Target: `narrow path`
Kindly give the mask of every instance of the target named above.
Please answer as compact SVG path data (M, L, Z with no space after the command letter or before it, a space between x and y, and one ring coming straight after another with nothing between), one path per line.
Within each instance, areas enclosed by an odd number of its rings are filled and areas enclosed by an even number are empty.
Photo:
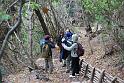
M66 72L66 68L64 67L62 67L62 63L59 62L59 56L57 52L56 54L56 50L52 50L54 51L53 54L54 69L53 74L49 74L43 73L42 76L43 76L49 79L50 80L43 80L37 79L36 74L33 72L30 73L28 70L28 68L24 69L25 70L19 73L20 74L13 75L9 75L5 81L5 83L88 83L83 81L84 80L82 76L81 77L81 73L80 76L76 76L75 78L70 78L69 75L71 74L67 73ZM44 61L41 59L40 59L36 62L41 66L43 66Z
M47 78L50 80L45 79L47 80L43 80L37 79L36 74L35 72L31 72L31 74L28 69L29 68L25 68L24 71L20 72L19 74L13 75L9 75L5 81L7 81L4 83L87 83L86 79L83 78L82 74L79 75L81 76L76 76L75 78L71 78L69 77L70 73L66 73L66 68L64 67L62 67L62 63L59 62L59 54L55 48L53 51L53 57L54 69L53 74L50 74L42 73L42 77ZM35 62L39 65L39 66L43 68L44 60L40 58ZM81 33L80 31L77 30L77 34L79 32L79 34L85 34L85 32Z

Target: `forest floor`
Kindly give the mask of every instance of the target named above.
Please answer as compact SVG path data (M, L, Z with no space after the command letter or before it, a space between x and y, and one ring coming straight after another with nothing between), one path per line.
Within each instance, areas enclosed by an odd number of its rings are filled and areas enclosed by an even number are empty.
M85 31L83 29L85 28L78 28L76 29L77 33L79 33L81 37L79 39L80 43L82 43L82 45L83 45L85 49L85 53L83 57L80 58L82 58L94 67L98 68L102 70L105 69L105 71L113 76L115 76L119 77L124 80L124 68L121 70L120 71L118 66L115 65L119 62L120 59L118 54L111 55L107 56L104 58L102 58L104 54L104 52L102 48L102 46L100 42L99 36L95 38L92 40L91 41L92 48L93 50L93 54L90 53L90 49L88 45L87 38L83 35L85 35ZM69 73L66 73L66 68L64 67L62 67L62 63L59 62L59 54L56 50L56 48L53 53L53 57L54 69L53 74L48 74L44 73L42 74L43 76L48 78L48 80L42 80L36 79L36 76L34 72L33 71L30 73L27 68L23 69L25 70L15 75L10 75L6 77L5 82L6 83L87 83L85 78L84 80L81 74L79 75L81 76L76 76L76 78L71 78L69 77ZM44 62L40 57L36 62L39 66L39 67L43 67Z
M78 31L79 34L80 32L81 36L80 41L84 47L85 49L85 53L83 57L81 58L85 59L86 62L90 64L94 67L98 68L102 70L104 69L105 71L114 77L115 76L119 77L124 80L124 68L121 69L121 67L120 69L121 65L119 65L119 63L121 59L120 55L117 52L111 55L106 55L103 59L104 54L105 56L103 46L101 42L101 38L100 35L96 37L91 40L91 45L93 50L93 54L91 54L90 49L88 42L88 38L86 36L85 38L86 31L85 33L84 26L83 28L79 28Z
M54 70L52 74L46 73L43 71L42 70L43 68L44 70L44 60L41 58L37 59L36 64L37 64L39 68L41 68L41 71L37 72L42 75L38 77L41 79L37 79L36 75L37 75L35 71L33 71L30 73L28 68L25 68L24 71L22 71L19 73L15 75L10 75L5 78L5 83L87 83L86 80L88 80L83 78L81 73L80 72L80 76L76 76L75 78L71 78L69 77L70 73L66 73L66 67L62 67L62 63L60 62L59 61L59 57L58 53L55 52L57 50L53 50L54 52L56 54L52 54L54 55L53 60L54 66Z

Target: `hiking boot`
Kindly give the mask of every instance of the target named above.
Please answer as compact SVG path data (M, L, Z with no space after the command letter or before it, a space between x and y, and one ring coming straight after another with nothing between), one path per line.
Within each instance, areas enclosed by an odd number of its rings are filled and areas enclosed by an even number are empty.
M53 72L50 72L48 73L53 74Z
M49 70L45 69L45 73L48 73L48 71Z
M50 70L49 73L52 74L53 74L53 70Z
M74 78L76 76L71 75L68 77Z
M66 63L65 65L64 63L62 67L66 67Z
M67 70L66 73L70 73L70 70Z
M79 74L79 73L75 75L77 76L81 75Z

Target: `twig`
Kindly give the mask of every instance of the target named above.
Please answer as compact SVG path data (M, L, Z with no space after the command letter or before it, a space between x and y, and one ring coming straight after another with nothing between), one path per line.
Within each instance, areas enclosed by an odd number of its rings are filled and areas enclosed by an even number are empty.
M11 4L6 10L6 14L9 9L10 8L18 2L18 0L17 0Z
M18 17L18 21L16 23L13 27L12 26L9 32L8 32L3 42L2 46L0 50L0 61L3 55L3 52L8 39L11 33L13 33L13 31L15 31L18 27L21 22L21 18L22 6L22 0L19 0L20 7L19 8L19 12L17 13L19 13Z

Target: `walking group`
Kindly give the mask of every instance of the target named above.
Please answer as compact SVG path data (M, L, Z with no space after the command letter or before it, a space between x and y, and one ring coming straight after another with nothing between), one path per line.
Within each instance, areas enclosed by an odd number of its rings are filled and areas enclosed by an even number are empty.
M70 76L68 77L75 77L77 75L79 76L80 67L79 64L80 59L78 58L84 54L84 50L82 46L80 46L82 45L78 43L78 35L73 33L68 29L64 32L65 31L60 31L58 36L56 38L56 44L52 41L54 40L49 36L51 35L45 35L40 41L41 51L41 55L43 59L44 57L45 65L45 71L51 73L53 72L53 68L52 55L52 48L55 48L57 44L57 46L60 48L60 52L59 61L63 64L62 67L66 67L66 73L70 73L71 72Z

